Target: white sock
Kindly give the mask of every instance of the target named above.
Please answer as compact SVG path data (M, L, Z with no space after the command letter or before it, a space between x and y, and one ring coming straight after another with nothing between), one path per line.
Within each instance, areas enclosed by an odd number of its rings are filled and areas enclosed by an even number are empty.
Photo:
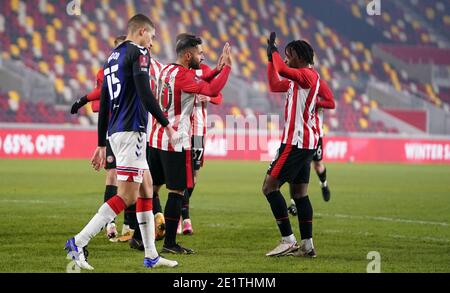
M291 198L291 203L292 205L296 205L295 201L293 201L295 200Z
M83 229L82 231L78 233L75 237L75 244L79 247L83 247L87 245L89 241L99 233L106 224L110 222L116 217L116 213L114 211L107 203L104 203L99 209L98 211L90 221Z
M282 237L282 240L289 243L293 243L296 242L296 238L294 234L291 234L291 235L284 237Z
M144 247L145 249L145 257L148 257L152 259L156 258L159 255L156 249L155 242L155 229L154 216L152 210L148 211L142 212L136 212L137 219L141 233Z
M302 242L303 247L305 251L309 251L314 248L313 242L312 238L308 238L310 239L303 239Z

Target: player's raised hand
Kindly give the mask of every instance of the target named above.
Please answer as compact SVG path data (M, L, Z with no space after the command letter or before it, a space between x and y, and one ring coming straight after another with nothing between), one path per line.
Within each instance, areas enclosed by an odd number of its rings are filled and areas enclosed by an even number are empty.
M275 32L271 32L271 33L268 40L267 41L268 45L267 48L267 54L269 62L272 62L272 53L278 50L275 44L276 37L276 33Z
M83 96L83 97L79 99L72 105L71 110L71 114L76 114L80 108L84 106L84 105L88 103L87 97L85 96Z
M104 167L105 163L106 155L106 147L97 147L91 159L91 164L93 168L97 171Z
M230 46L228 42L224 45L223 50L221 56L220 56L216 67L218 71L221 71L225 65L224 56L226 53L226 52Z
M231 66L232 64L232 58L231 47L228 42L227 44L226 42L226 48L224 48L225 52L224 53L224 59L225 65Z

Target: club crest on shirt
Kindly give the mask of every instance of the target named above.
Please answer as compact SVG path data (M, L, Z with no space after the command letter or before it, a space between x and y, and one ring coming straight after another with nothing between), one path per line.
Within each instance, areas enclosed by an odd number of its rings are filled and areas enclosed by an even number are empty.
M114 161L114 156L108 156L107 159L108 164L109 163L113 163Z
M146 55L140 55L139 57L139 61L140 67L148 67L149 61L149 57Z

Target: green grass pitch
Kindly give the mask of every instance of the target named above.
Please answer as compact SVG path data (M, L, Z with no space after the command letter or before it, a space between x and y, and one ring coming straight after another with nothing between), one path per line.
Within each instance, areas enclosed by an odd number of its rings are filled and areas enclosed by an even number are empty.
M332 193L331 201L326 203L322 200L316 175L312 172L309 192L314 210L314 242L319 256L315 259L308 259L289 257L269 258L264 255L276 245L280 237L268 204L261 192L261 185L269 163L261 162L207 161L200 174L199 181L191 201L191 215L195 234L191 236L178 236L178 241L196 251L196 255L169 256L179 261L180 267L173 269L158 269L153 272L366 272L368 251L376 251L381 254L381 272L450 272L450 165L327 164L328 179ZM65 272L68 261L63 250L64 241L79 231L95 213L102 202L104 186L104 172L97 173L91 170L87 160L0 160L0 272ZM103 231L89 243L89 259L96 272L147 272L142 265L143 253L129 248L128 244L109 243ZM291 222L295 235L299 239L298 220L291 216ZM164 189L160 194L164 206L167 194ZM288 190L286 185L282 191L288 200ZM124 216L119 215L119 231ZM162 243L158 240L157 247L161 250Z

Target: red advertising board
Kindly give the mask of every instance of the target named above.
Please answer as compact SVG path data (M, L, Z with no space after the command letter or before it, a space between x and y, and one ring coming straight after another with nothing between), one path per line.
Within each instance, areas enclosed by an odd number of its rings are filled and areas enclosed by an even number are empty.
M381 162L404 163L450 163L450 139L415 139L329 136L324 138L324 160L332 162ZM23 129L0 129L0 158L62 158L66 159L75 158L90 158L96 146L97 136L95 130L57 130L35 129L31 130ZM232 135L221 136L213 135L207 138L206 143L205 155L206 159L252 160L269 161L274 157L280 142L276 139L271 139L266 136Z

